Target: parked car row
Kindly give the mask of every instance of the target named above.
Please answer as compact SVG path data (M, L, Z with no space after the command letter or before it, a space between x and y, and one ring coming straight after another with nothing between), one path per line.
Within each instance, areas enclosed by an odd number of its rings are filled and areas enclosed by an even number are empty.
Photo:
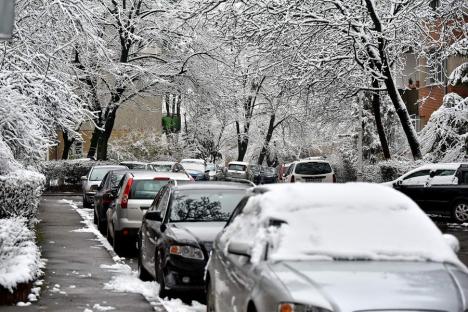
M464 299L468 296L468 270L455 255L460 245L455 237L443 234L412 200L400 192L384 186L367 184L287 183L257 186L252 188L249 184L228 182L195 182L184 173L114 168L106 173L94 196L96 220L99 228L105 211L106 233L118 254L134 247L138 248L138 270L141 280L156 280L160 285L159 296L164 297L199 292L206 294L207 311L466 311L468 306ZM396 187L409 184L408 179L422 180L422 170L430 170L425 185L436 185L438 179L460 189L468 182L468 166L458 164L441 167L418 168L392 183ZM288 171L303 182L308 173L324 176L323 182L333 181L330 170L323 161L307 160L293 163Z

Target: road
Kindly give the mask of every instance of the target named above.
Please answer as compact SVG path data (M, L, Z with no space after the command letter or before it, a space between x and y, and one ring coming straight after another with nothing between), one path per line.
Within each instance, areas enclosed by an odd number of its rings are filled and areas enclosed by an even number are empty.
M117 257L108 242L98 231L92 221L92 209L82 209L81 197L75 196L43 196L39 209L38 241L42 251L42 256L45 261L44 276L41 282L39 300L31 305L23 307L12 306L0 308L2 312L25 311L74 311L85 312L108 311L128 311L137 312L142 311L193 312L206 311L205 307L197 303L192 307L184 304L179 300L160 300L157 294L158 284L154 282L141 282L136 275L136 260Z

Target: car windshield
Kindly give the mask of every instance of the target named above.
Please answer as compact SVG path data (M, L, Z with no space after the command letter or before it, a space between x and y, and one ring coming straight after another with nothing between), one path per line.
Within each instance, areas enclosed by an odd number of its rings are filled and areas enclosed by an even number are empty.
M154 171L161 172L170 172L172 168L172 165L168 164L152 164L152 167Z
M111 170L116 169L120 169L124 167L117 168L107 167L104 168L93 168L90 174L89 179L91 181L102 181L102 180L107 173Z
M206 170L213 171L216 169L215 165L213 164L207 164L206 169Z
M233 210L245 194L245 191L241 189L237 190L208 190L189 190L179 191L175 193L172 202L170 217L170 222L224 222L228 220Z
M237 171L244 171L246 170L246 166L241 164L229 164L228 169L228 170Z
M185 168L183 169L190 170L203 172L205 171L205 167L203 164L196 162L184 162L180 164Z
M331 167L328 163L320 162L301 162L296 165L295 172L296 174L309 175L327 174L332 172L332 168Z
M169 180L134 180L132 186L130 193L129 199L154 199L154 198L161 188L169 182Z

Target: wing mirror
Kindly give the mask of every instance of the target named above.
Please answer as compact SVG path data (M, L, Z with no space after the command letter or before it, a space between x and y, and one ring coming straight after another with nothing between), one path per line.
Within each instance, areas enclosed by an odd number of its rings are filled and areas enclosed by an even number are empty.
M436 172L434 171L430 171L430 175L429 173L430 178L433 178L436 174Z
M446 242L456 254L457 253L460 251L460 244L458 238L451 234L443 234L443 237Z
M83 181L86 181L87 180L87 176L81 176L81 178L79 178Z
M237 255L249 257L251 256L251 246L249 243L240 241L231 241L228 246L228 252L232 254Z
M400 180L397 180L394 184L394 186L401 186L402 184L402 180L398 179Z
M148 220L160 222L164 221L162 219L161 212L159 211L149 211L145 214L145 218Z

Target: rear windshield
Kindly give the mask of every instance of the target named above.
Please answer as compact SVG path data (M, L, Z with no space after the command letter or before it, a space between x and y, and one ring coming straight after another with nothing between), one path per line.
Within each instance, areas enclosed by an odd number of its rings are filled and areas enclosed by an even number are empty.
M228 220L232 212L245 194L245 190L208 190L187 190L176 192L172 201L170 219L171 222L213 222L220 221L224 222Z
M245 165L237 164L231 164L228 166L228 170L239 171L244 171L246 170L246 166Z
M331 167L328 163L318 162L304 162L296 164L295 173L298 174L306 175L310 175L327 174L332 172L332 168Z
M130 169L134 170L135 169L146 169L146 165L144 164L128 163L121 163Z
M152 167L154 171L161 172L170 172L172 168L172 165L168 164L153 164Z
M134 180L132 186L130 194L129 199L154 199L154 198L161 188L169 182L169 180Z

